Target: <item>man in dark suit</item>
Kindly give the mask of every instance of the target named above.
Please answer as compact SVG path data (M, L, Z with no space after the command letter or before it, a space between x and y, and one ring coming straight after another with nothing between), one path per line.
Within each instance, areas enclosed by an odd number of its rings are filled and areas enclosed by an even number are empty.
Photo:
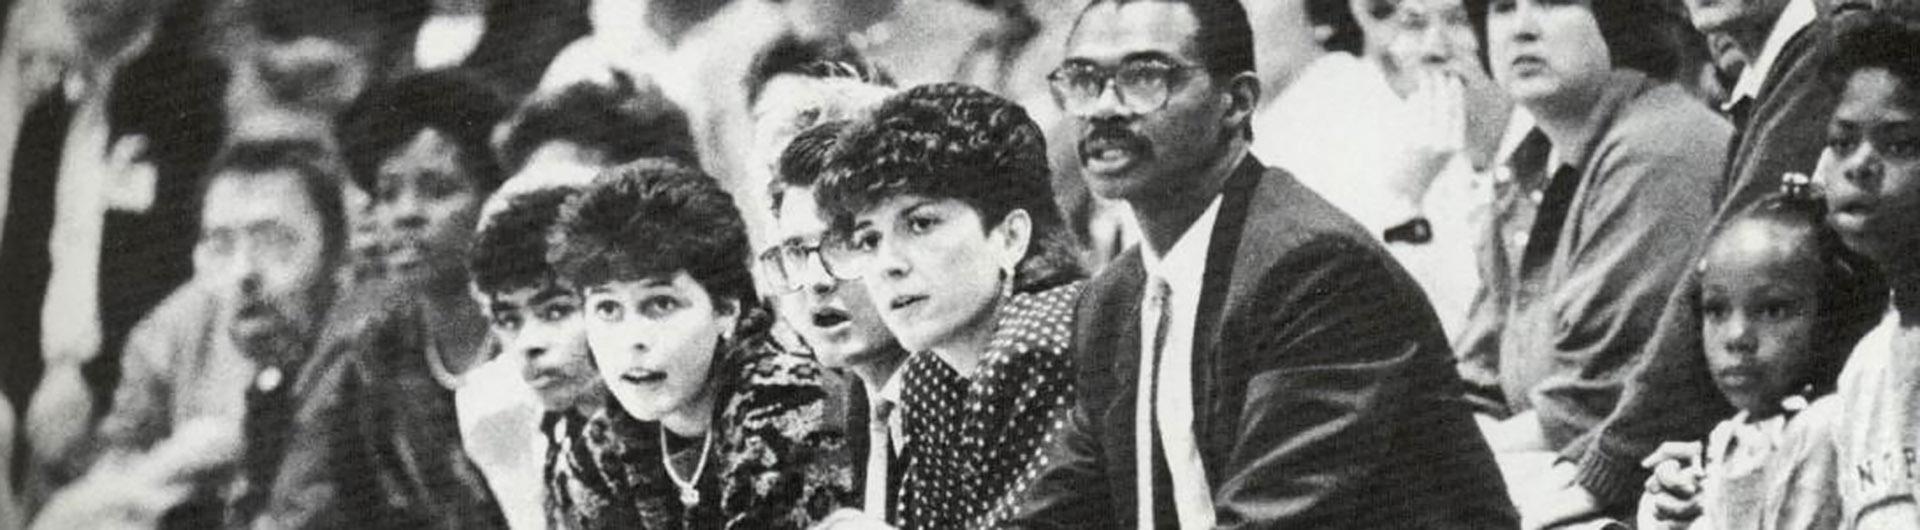
M1359 225L1280 170L1266 168L1248 154L1250 114L1259 99L1246 14L1234 0L1096 0L1079 16L1062 66L1050 76L1057 101L1076 122L1070 133L1093 193L1129 203L1143 232L1144 247L1121 257L1089 285L1078 313L1074 345L1081 395L1047 472L1042 474L1014 527L1033 528L1510 528L1518 523L1490 451L1472 423L1442 330L1421 290Z

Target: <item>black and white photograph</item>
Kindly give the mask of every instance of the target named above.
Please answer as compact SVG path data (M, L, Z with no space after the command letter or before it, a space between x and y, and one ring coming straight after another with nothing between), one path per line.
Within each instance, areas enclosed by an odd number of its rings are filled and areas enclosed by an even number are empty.
M1920 0L0 0L0 530L1920 530Z

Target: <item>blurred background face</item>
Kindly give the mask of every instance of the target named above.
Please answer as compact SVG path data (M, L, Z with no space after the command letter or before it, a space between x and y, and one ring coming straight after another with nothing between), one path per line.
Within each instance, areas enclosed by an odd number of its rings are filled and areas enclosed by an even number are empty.
M426 285L464 278L464 257L470 244L479 208L484 197L462 162L460 149L446 136L431 128L421 131L410 141L394 151L379 167L378 187L373 196L373 212L381 221L385 248L382 257L388 275L400 281L415 285Z
M1815 353L1815 330L1818 323L1823 266L1802 248L1810 243L1804 229L1797 232L1768 222L1749 221L1734 224L1716 239L1707 256L1702 286L1700 306L1707 359L1716 384L1735 407L1762 415L1778 411L1781 399L1798 391Z
M829 275L820 264L817 252L798 252L805 255L803 262L790 261L785 269L790 282L802 287L781 297L779 305L781 317L794 328L823 364L833 367L847 367L881 361L883 356L898 355L892 334L886 327L862 284L856 281L841 282ZM784 248L818 248L828 231L828 224L822 219L811 187L789 187L783 197L775 227L776 236ZM774 292L787 292L784 287Z
M788 21L800 37L810 39L840 38L848 34L862 31L892 15L901 0L785 0L784 5Z
M1013 245L1002 231L1010 222L989 231L977 211L959 200L906 195L891 198L857 215L847 245L870 261L863 279L871 300L886 325L905 348L912 351L964 346L955 342L975 337L983 328L991 327L995 306L1008 279L1002 269L1019 258L1008 253L1026 250L1025 237Z
M580 299L571 288L551 283L539 286L492 294L486 304L494 337L503 347L503 353L522 363L522 376L549 411L567 410L588 401L602 385L589 357Z
M1069 141L1077 147L1083 176L1094 194L1107 199L1148 200L1177 192L1225 154L1228 134L1240 134L1223 123L1229 99L1219 93L1200 60L1194 40L1200 25L1190 7L1178 2L1136 2L1127 4L1103 3L1085 12L1069 41L1064 64L1116 69L1127 63L1149 60L1174 66L1177 71L1169 82L1167 104L1154 111L1130 111L1111 88L1102 91L1098 104L1082 113L1069 112Z
M1404 97L1412 92L1418 75L1425 73L1453 72L1457 69L1478 68L1479 44L1461 0L1402 0L1384 22L1392 28L1383 50L1386 63L1391 64L1389 83ZM1474 72L1454 72L1468 75Z
M1848 79L1830 123L1822 165L1829 209L1829 222L1850 248L1869 257L1895 275L1916 269L1909 254L1920 245L1920 124L1914 112L1920 93L1886 70L1875 68L1856 72Z
M734 327L738 314L738 302L720 303L710 297L707 290L682 271L669 278L613 282L584 288L586 337L600 376L620 405L637 419L656 422L667 416L693 417L711 412L713 393L712 374L721 335Z
M1611 69L1611 58L1592 11L1584 1L1532 0L1493 0L1489 11L1488 34L1491 65L1497 81L1518 103L1536 108L1571 98L1582 98L1595 93L1604 85L1605 76Z
M195 250L196 273L222 300L230 337L250 355L269 355L281 352L260 349L296 344L320 317L319 292L332 272L326 258L326 240L321 216L293 172L281 171L263 174L225 174L216 176L206 191L199 241Z
M1717 33L1747 29L1763 31L1770 27L1787 5L1788 0L1684 0L1693 26L1703 33Z

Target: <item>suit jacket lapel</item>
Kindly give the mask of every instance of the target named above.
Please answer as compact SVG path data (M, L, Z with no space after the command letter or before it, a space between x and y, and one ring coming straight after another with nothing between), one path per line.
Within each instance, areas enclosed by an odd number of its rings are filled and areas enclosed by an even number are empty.
M1217 378L1219 337L1222 316L1228 302L1229 286L1240 283L1233 278L1240 270L1235 264L1250 217L1260 212L1249 211L1266 168L1249 154L1223 187L1220 209L1211 234L1195 321L1192 350L1193 431L1201 448L1203 464L1214 470L1218 465L1218 458L1209 458L1215 451L1209 451L1208 436L1216 422L1225 420L1212 413ZM1215 472L1208 475L1216 477L1222 474Z

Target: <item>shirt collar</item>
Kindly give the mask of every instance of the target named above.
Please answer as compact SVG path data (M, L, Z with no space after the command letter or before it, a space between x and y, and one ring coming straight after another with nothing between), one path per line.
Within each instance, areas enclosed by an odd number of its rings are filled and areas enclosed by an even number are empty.
M1730 111L1739 101L1757 98L1762 86L1787 43L1815 20L1818 15L1818 9L1814 0L1791 0L1774 24L1767 37L1761 52L1744 70L1721 108Z
M878 391L876 398L881 401L891 402L896 404L900 403L903 391L905 375L909 362L903 362L888 378Z
M1205 261L1213 230L1222 202L1222 196L1217 194L1207 208L1175 242L1165 255L1157 256L1145 244L1140 247L1144 267L1150 278L1161 278L1176 289L1193 283L1203 276Z

